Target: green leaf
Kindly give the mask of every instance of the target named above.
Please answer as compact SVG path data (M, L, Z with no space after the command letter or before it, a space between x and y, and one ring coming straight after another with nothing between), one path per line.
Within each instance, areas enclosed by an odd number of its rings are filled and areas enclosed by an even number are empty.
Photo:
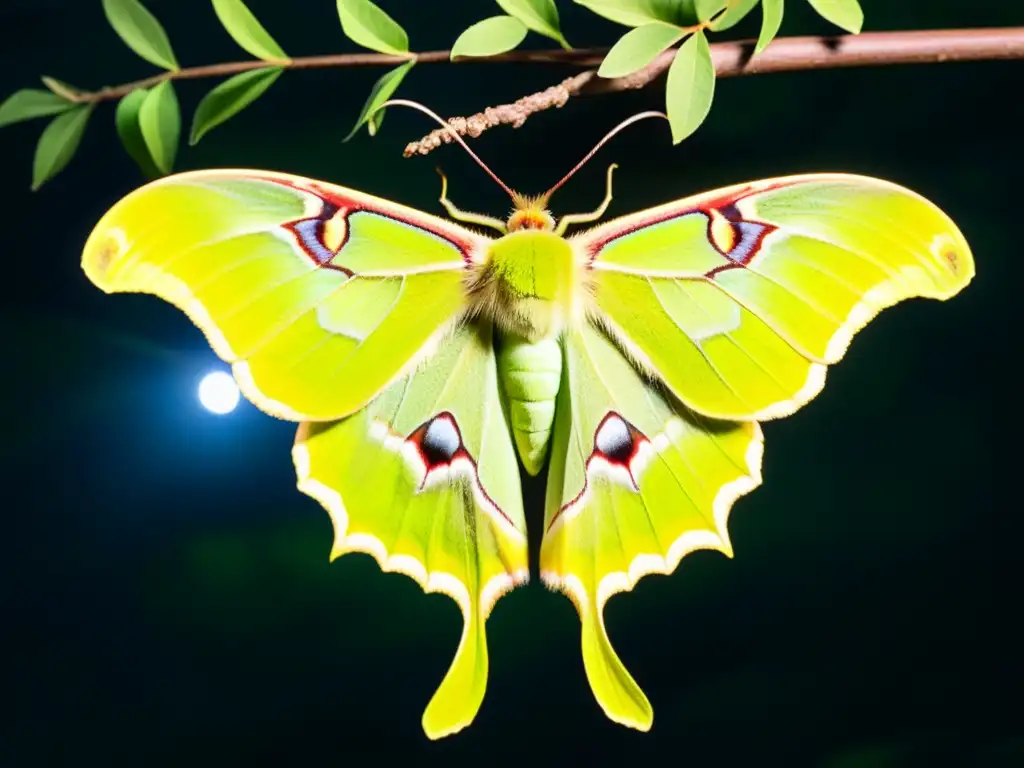
M199 104L194 115L189 143L194 145L210 130L226 121L250 104L267 90L281 74L283 69L279 67L266 67L238 74L223 82L210 91Z
M287 62L291 60L255 17L242 0L212 0L215 12L225 29L240 47L255 57L269 62Z
M693 0L575 0L576 3L585 7L593 12L619 24L636 27L659 21L678 26L691 26L698 21Z
M36 148L33 165L32 191L38 190L47 181L59 173L72 159L79 146L93 108L92 104L76 106L55 117L47 126L41 135Z
M16 92L6 99L0 106L0 127L15 123L49 115L58 114L74 107L74 103L51 92L38 89L23 89Z
M514 49L522 42L528 31L526 25L518 19L510 16L495 16L479 22L471 26L460 35L453 45L450 56L453 61L457 56L477 57L487 57Z
M47 76L41 76L41 80L46 87L53 93L66 99L73 101L81 95L81 91L78 89L54 78Z
M164 174L169 173L173 167L180 136L181 121L179 104L171 81L165 80L150 91L146 96L139 109L139 123L146 147L150 153L157 168Z
M389 99L398 87L404 78L416 62L411 60L382 75L374 85L353 128L343 141L347 142L352 138L363 124L368 122L371 116L377 112L381 104ZM378 114L376 118L376 127L374 133L379 127L382 117Z
M714 31L721 31L726 30L734 26L749 14L754 9L760 0L726 0L725 5L726 11L710 25L710 29Z
M402 55L409 52L408 37L404 29L381 9L369 0L337 0L337 9L344 33L353 41L359 45L386 54Z
M674 143L677 144L693 133L705 119L710 109L713 98L715 82L715 71L708 43L702 31L697 31L680 46L668 72L666 88L666 105Z
M762 25L755 49L755 55L761 53L771 42L777 34L782 22L784 9L784 0L762 0Z
M659 22L655 22L631 30L623 35L610 50L602 62L598 71L599 76L607 78L623 77L647 66L662 52L686 35L686 30Z
M110 24L125 43L140 57L158 66L174 71L179 68L165 31L157 19L137 0L103 0L104 11Z
M858 0L809 0L812 7L825 19L848 32L856 34L862 30L864 16Z
M518 19L530 30L554 40L567 50L572 48L565 39L560 29L559 15L554 0L496 0L499 7L509 15Z
M126 151L136 163L147 178L155 178L161 175L146 145L139 121L139 112L149 92L147 89L141 88L132 91L124 96L119 102L115 112L115 124L117 132Z

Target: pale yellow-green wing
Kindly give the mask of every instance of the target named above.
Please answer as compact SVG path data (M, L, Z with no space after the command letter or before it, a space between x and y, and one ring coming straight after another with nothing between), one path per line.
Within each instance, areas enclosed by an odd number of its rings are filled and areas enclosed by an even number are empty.
M653 708L612 648L603 619L604 604L615 593L630 590L644 574L672 572L686 554L697 549L714 549L732 555L726 522L734 501L761 483L762 432L756 422L719 422L691 412L663 389L642 376L603 332L588 324L567 332L563 338L564 362L555 415L540 562L542 580L571 598L581 617L583 662L594 695L610 719L646 731L653 723Z
M590 317L610 332L638 365L665 383L689 408L717 419L762 420L788 415L814 397L823 387L826 367L842 358L853 335L882 309L909 297L949 298L964 288L975 274L969 245L951 219L926 198L892 183L855 175L821 174L770 179L717 190L617 219L574 237L574 245L587 265L591 292Z
M203 330L216 353L231 365L244 394L267 413L293 420L332 420L353 413L432 353L439 339L452 329L467 307L463 282L469 268L483 260L489 240L450 222L400 205L327 183L284 174L249 170L211 170L179 174L155 181L127 195L105 214L86 242L82 263L87 276L106 292L150 292L178 306Z
M443 341L429 362L392 384L364 409L338 422L301 424L293 452L300 489L319 500L329 512L336 532L332 558L348 552L370 553L384 570L406 573L428 591L446 593L458 603L464 618L463 634L451 668L424 712L423 727L429 737L438 738L460 730L473 720L484 696L489 671L485 623L495 601L509 588L528 580L527 544L517 463L498 388L491 328L486 323L464 326ZM415 644L415 627L409 627L410 642Z

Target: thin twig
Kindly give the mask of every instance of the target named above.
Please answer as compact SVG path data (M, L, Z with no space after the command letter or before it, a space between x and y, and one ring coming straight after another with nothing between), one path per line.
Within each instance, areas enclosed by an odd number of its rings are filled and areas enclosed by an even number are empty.
M710 46L717 77L723 77L828 68L898 64L916 64L979 60L1024 59L1024 27L865 33L832 37L789 37L776 39L759 55L753 57L754 41L716 43ZM561 107L573 96L603 94L641 88L656 80L670 65L676 49L669 49L643 69L622 78L607 79L598 77L595 69L589 69L541 92L524 97L513 103L489 108L472 116L451 118L449 122L460 135L476 137L489 128L504 124L519 128L533 113L554 107ZM451 142L451 135L442 130L435 130L420 140L409 144L404 153L407 157L416 154L425 155L441 144ZM573 63L596 67L603 56L598 55L592 63L584 56Z
M293 70L382 66L402 64L412 58L422 65L450 62L450 50L423 52L406 56L372 53L343 54L301 57L280 61L251 60L190 67L164 72L145 78L93 91L78 91L73 100L82 103L93 103L118 99L139 88L149 88L167 80L185 80L228 76L257 69L275 66ZM569 51L557 49L534 51L514 51L486 58L460 58L451 63L459 64L471 61L478 63L554 63L584 66L591 66L600 61L607 49L577 49Z

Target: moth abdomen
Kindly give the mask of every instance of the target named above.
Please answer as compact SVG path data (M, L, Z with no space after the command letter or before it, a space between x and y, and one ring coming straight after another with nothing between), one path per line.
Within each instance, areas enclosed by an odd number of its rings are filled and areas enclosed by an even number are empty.
M524 466L531 475L536 475L543 465L554 421L556 397L560 386L563 360L561 347L555 337L547 337L538 341L530 341L520 336L505 335L497 354L498 372L507 401L515 445Z

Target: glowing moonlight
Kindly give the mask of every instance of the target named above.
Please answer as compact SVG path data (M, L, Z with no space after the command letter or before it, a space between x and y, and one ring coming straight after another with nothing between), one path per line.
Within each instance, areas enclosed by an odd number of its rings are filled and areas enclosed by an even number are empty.
M221 415L229 413L235 409L240 399L239 389L231 375L223 371L211 372L202 378L198 388L198 397L202 405L210 412Z

